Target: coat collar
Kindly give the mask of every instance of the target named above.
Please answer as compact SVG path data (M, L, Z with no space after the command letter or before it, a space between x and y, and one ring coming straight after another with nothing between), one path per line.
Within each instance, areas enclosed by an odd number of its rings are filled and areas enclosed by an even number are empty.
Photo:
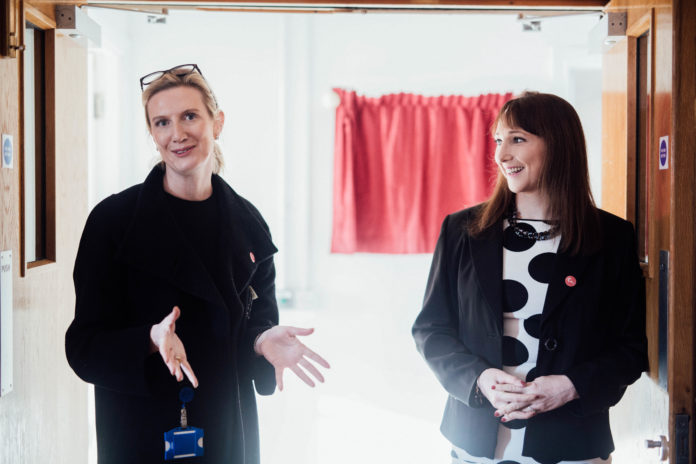
M117 251L116 258L144 271L160 276L186 292L218 305L224 305L227 299L216 286L213 279L179 227L167 203L163 186L164 169L156 166L150 173L143 184L137 199L132 220ZM270 258L277 250L271 241L270 236L258 215L253 213L249 204L242 199L218 175L212 175L213 190L221 216L220 252L233 272L233 284L237 293L241 293L250 281L259 263Z
M480 236L470 238L470 251L480 286L490 309L493 311L501 334L503 329L502 322L503 304L502 300L503 232L503 224L501 220ZM561 305L566 298L581 281L589 261L589 257L581 254L573 255L567 252L559 252L555 258L551 281L548 286L542 314L542 321L548 319ZM565 280L570 276L576 281L570 284Z
M221 215L221 230L220 243L221 251L227 251L226 256L230 257L237 291L241 293L249 284L259 264L271 258L278 250L272 242L270 233L257 210L247 201L243 199L218 175L212 177L213 188L217 198L219 211L228 211Z

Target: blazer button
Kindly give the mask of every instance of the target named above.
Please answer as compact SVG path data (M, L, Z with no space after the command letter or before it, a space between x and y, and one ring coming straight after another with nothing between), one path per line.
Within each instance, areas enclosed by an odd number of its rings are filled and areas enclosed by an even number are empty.
M558 341L554 338L547 338L544 342L544 346L546 350L551 352L556 350L558 346Z

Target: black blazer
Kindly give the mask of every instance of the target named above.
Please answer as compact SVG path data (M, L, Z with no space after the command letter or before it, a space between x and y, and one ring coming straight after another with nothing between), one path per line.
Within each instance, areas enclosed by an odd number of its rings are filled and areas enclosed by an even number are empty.
M557 254L542 313L538 356L535 376L566 374L573 383L580 397L553 411L537 415L528 420L522 453L543 463L609 456L614 448L609 425L608 409L619 401L628 385L635 381L647 367L647 343L645 335L645 300L644 281L637 261L634 231L631 224L615 216L599 210L602 244L600 251L590 255ZM476 380L483 370L491 367L502 368L502 230L501 222L477 239L468 235L466 226L479 207L475 207L449 215L444 221L434 255L422 309L413 326L412 332L418 349L449 395L440 430L452 443L473 455L494 458L499 420L493 416L494 408L486 399L482 407L474 398ZM576 284L573 288L564 283L567 276L575 276Z
M255 464L259 462L258 428L253 381L259 394L271 394L275 388L274 368L252 350L256 335L279 322L274 287L275 274L272 256L277 251L271 240L267 225L254 207L238 195L217 175L212 176L213 191L217 202L221 230L219 252L225 264L226 287L218 288L169 210L163 187L163 169L155 167L144 182L106 199L95 207L88 218L81 240L74 270L76 297L75 317L66 334L66 353L70 365L82 379L95 385L97 435L99 463L155 463L164 461L163 432L179 425L179 390L187 381L178 384L157 353L149 354L150 328L178 305L182 311L175 327L200 384L188 409L189 425L204 428L205 456L189 462Z

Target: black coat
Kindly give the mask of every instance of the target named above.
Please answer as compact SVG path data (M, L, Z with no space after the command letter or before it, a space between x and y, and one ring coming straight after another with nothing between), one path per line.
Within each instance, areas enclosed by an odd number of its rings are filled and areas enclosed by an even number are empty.
M614 450L609 424L608 409L619 401L628 385L635 381L647 367L647 343L645 335L645 302L644 283L637 259L634 233L631 223L599 210L602 239L601 249L593 254L572 256L564 251L557 254L542 313L536 376L567 374L580 397L557 409L531 417L526 426L523 454L543 463L605 457ZM493 416L494 407L485 398L482 406L475 401L476 380L484 369L502 367L503 310L502 295L502 222L475 239L466 232L466 225L475 213L476 207L450 215L445 219L435 251L422 309L413 326L413 334L419 350L449 395L440 431L453 443L473 455L494 458L499 420ZM565 283L566 276L574 276L577 283L573 288Z
M66 355L71 366L82 379L95 385L97 439L99 464L155 463L164 461L163 432L178 426L180 413L179 390L187 381L180 384L172 377L158 353L149 354L150 326L161 321L177 304L182 312L175 326L200 385L187 409L189 425L205 429L205 457L190 461L220 464L255 464L259 462L258 423L253 385L260 394L270 394L275 390L274 368L252 350L256 336L278 322L274 283L275 273L272 256L277 251L271 240L268 228L258 211L247 201L240 197L217 175L212 176L213 193L216 200L221 233L218 249L225 266L227 286L219 289L170 212L163 188L163 169L155 167L144 182L106 199L95 207L88 218L81 240L74 270L76 297L75 317L66 334Z

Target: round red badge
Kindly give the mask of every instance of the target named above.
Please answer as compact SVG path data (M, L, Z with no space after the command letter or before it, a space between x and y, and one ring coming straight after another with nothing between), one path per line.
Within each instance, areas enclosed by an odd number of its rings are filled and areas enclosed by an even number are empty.
M575 277L571 275L570 275L565 278L565 284L570 287L574 287L576 284L577 283Z
M249 255L252 262L253 263L255 263L255 257L252 251L251 253L250 251Z

